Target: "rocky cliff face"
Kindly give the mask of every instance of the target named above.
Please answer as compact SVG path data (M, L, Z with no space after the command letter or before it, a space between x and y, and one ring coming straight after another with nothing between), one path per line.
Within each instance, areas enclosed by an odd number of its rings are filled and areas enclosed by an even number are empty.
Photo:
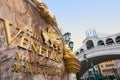
M68 74L65 69L63 58L63 51L62 46L63 48L63 42L61 38L61 34L59 32L58 28L54 26L47 23L40 15L40 13L30 0L0 0L0 80L68 80L67 74L68 76ZM58 35L60 40L58 42ZM56 33L54 34L52 36L52 33Z

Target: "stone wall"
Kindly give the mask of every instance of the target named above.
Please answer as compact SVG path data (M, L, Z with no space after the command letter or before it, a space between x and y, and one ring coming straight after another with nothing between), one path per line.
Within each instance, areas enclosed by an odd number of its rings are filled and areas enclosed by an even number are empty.
M33 3L29 0L0 0L0 80L68 80L68 74L65 68L63 57L63 48L62 50L63 44L62 36L60 33L57 27L54 26L47 23L40 15L40 13ZM55 37L59 36L59 41L52 40L55 41L53 42L49 40L50 37L48 37L49 33L47 29L49 29L49 27L58 35L53 37ZM55 42L59 42L60 43L54 43ZM47 34L47 35L45 34L46 32ZM44 42L47 41L46 43Z

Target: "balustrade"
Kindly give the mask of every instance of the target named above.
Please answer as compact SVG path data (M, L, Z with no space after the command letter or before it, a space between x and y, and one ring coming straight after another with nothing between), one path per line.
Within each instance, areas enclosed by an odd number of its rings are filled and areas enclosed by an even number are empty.
M77 58L80 60L83 60L83 57L85 53L87 56L93 54L94 53L98 53L98 52L101 53L99 52L104 53L102 52L108 53L116 50L120 50L120 44L110 44L112 45L108 45L96 46L88 50L84 50L84 52L80 52L82 53L78 54ZM99 55L100 55L101 54L99 54Z

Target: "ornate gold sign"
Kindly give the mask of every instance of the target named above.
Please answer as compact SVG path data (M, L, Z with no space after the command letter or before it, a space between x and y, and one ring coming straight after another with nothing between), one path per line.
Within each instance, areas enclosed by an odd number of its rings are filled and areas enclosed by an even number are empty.
M62 62L63 54L62 50L64 50L59 46L63 43L62 42L60 37L54 29L50 26L42 31L40 34L34 32L30 30L29 29L25 30L18 28L16 28L9 22L8 21L1 18L0 19L3 22L6 35L6 39L8 46L17 47L24 50L24 52L28 52L27 53L23 53L18 51L15 52L15 58L14 56L15 62L13 65L13 72L22 72L33 73L38 74L45 73L51 76L52 75L56 75L61 76L63 72L64 72L62 68L63 68L64 64ZM42 45L41 41L41 37L43 39L44 45ZM13 33L12 29L16 30ZM18 42L17 43L15 46L14 42Z

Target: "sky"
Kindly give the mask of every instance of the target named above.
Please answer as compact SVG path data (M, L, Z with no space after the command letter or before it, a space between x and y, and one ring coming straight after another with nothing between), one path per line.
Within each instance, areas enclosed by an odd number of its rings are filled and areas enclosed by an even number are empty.
M61 29L63 34L67 32L70 32L71 34L71 39L74 43L74 51L78 49L82 45L82 41L85 39L86 35L85 36L86 31L91 30L89 29L95 28L97 33L97 34L104 35L108 35L118 33L120 32L120 0L39 0L41 1L45 3L46 3L50 10L55 16L58 24L60 28Z

